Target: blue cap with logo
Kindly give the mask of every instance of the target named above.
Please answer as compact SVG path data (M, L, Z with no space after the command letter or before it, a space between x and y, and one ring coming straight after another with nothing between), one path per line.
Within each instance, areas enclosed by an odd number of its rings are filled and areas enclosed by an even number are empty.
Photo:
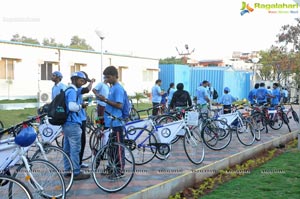
M52 73L52 75L62 78L63 77L61 72L60 71L56 71Z
M77 72L72 73L71 78L74 77L76 77L86 79L86 78L85 74L79 71Z

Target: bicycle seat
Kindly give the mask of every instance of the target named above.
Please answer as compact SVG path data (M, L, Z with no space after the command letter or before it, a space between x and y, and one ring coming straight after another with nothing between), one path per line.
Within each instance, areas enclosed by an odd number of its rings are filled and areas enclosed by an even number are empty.
M35 128L28 126L30 127L23 128L18 134L15 138L15 143L20 146L22 147L26 147L31 145L32 144L33 144L36 139L37 135L34 129Z

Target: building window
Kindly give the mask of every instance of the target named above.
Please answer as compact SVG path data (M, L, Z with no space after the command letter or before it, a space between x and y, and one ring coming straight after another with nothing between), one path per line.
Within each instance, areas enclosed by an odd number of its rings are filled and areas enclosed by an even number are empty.
M0 61L0 79L9 79L13 80L14 78L14 65L15 61L14 59L10 59L2 58Z
M53 63L49 62L43 62L45 63L41 64L41 80L51 80L53 69Z
M79 64L75 63L75 64L71 66L70 70L71 74L77 71L81 71L81 64Z
M123 79L124 70L128 69L128 67L126 66L119 66L118 69L118 79L121 83Z
M153 81L154 71L156 70L144 70L143 73L143 80L145 81L152 82Z

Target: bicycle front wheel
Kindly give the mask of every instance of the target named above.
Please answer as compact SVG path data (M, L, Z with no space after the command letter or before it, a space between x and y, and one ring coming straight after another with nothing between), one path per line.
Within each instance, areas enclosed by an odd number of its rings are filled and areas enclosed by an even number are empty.
M6 175L0 175L0 193L2 197L10 199L33 199L33 197L30 191L26 186L26 185L19 180L10 176Z
M95 182L98 187L104 191L112 193L119 191L125 188L129 184L133 177L135 169L134 158L131 151L124 144L115 142L104 146L104 147L99 150L94 159L92 165L92 175Z
M70 158L61 148L54 146L50 145L46 145L45 147L44 145L45 157L43 154L41 150L37 150L33 156L32 159L43 159L47 160L56 166L61 174L61 175L65 176L69 176L65 178L64 179L66 190L67 193L71 188L73 184L73 179L74 175L73 172L74 168L72 162ZM70 171L65 171L64 166L64 161L67 161L70 166Z
M25 165L23 164L18 167L12 176L22 181L30 190L34 198L38 198L42 197L47 198L65 198L66 192L65 187L64 180L58 169L51 163L47 161L39 159L35 159L28 162L28 166L29 170L27 170Z
M225 121L221 120L207 120L204 125L202 129L201 134L203 141L207 147L213 150L221 150L227 147L231 141L232 137L232 133L233 129L231 129Z
M157 141L156 137L152 134L152 132L147 129L143 128L133 128L126 132L126 134L124 140L126 146L131 150L135 160L135 164L137 165L141 165L145 164L149 162L154 158L157 153L158 147L159 147Z
M250 146L254 143L255 139L255 135L253 131L253 127L251 122L247 120L243 120L239 119L238 126L237 125L236 131L237 137L240 142L241 143L246 146Z
M200 129L196 126L192 127L190 128L192 129L186 130L186 132L184 138L184 143L183 141L184 146L184 150L188 158L192 163L197 165L202 163L204 159L205 155L204 146L201 136L201 134Z

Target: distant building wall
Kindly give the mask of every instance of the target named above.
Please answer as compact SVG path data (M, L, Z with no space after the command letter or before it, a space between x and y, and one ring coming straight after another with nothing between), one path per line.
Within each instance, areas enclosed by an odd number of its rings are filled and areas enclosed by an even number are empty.
M26 44L16 42L0 41L0 70L1 74L0 83L0 99L35 98L42 93L46 93L51 96L51 90L53 83L50 78L53 71L60 70L63 75L62 83L70 84L70 76L73 71L83 70L88 74L90 78L95 78L97 84L100 80L102 75L101 68L101 53L97 52L71 49L65 48L47 47L38 45ZM113 65L117 67L119 71L119 81L123 84L129 95L132 95L136 92L143 92L145 89L150 90L154 81L158 78L159 64L159 59L107 53L103 53L103 71L108 65ZM13 60L12 78L6 75L5 66L6 60Z

